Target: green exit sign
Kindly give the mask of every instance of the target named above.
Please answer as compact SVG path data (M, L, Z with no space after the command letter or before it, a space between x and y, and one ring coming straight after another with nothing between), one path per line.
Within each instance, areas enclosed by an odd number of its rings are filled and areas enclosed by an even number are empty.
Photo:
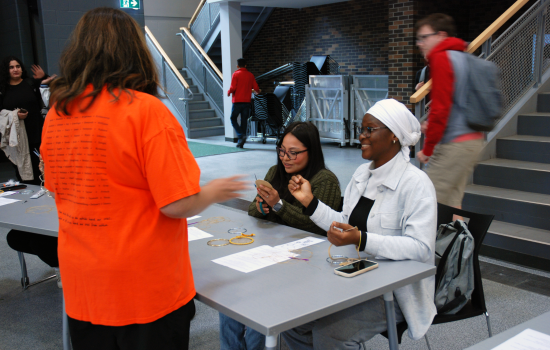
M135 9L140 9L140 0L120 0L120 8Z

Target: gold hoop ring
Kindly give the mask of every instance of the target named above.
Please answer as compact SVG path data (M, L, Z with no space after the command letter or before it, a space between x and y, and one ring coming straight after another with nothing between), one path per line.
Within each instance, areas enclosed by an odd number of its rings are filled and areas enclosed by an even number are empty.
M254 239L250 237L255 236L255 234L251 234L247 235L243 233L243 234L240 235L232 238L229 241L229 243L236 245L246 245L250 244L254 242ZM239 243L233 242L233 239L242 239L242 238L251 240L250 241L250 242Z
M230 244L230 241L227 239L222 238L220 239L213 239L207 242L207 245L214 247L218 247L225 246ZM215 241L225 241L228 243L222 244L213 244L211 243Z

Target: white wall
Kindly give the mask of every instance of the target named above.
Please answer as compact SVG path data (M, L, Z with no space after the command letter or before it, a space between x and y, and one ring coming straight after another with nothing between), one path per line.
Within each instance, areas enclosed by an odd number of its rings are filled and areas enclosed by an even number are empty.
M178 68L182 68L183 64L182 47L181 38L175 34L180 32L179 28L188 25L189 21L201 0L143 0L145 19L145 24L151 31L172 61Z

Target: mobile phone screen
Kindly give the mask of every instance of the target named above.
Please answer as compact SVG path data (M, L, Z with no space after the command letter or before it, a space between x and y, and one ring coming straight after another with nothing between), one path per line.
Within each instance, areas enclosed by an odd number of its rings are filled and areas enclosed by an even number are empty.
M376 262L366 261L368 260L361 260L351 264L336 268L337 271L348 274L351 274L359 271L373 266L377 264Z

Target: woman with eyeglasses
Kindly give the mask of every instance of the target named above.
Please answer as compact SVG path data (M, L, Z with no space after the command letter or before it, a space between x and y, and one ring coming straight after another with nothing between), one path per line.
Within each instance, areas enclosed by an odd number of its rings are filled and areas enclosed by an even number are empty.
M393 99L378 101L366 114L358 131L363 158L370 161L357 169L347 187L344 197L343 209L340 213L327 205L312 192L310 181L299 175L293 176L288 186L291 193L305 208L314 223L327 231L327 239L336 246L352 245L378 259L411 260L434 264L437 204L434 187L426 174L410 163L409 146L415 145L420 137L420 123L403 104ZM378 334L387 330L383 298L379 297L282 333L290 349L363 349L363 343ZM394 291L396 322L407 321L410 337L417 340L426 333L436 313L434 301L434 278L433 276Z
M248 214L252 216L300 229L321 235L326 236L326 230L319 227L303 212L304 208L302 204L291 195L288 189L288 184L292 176L297 175L309 180L312 192L329 207L336 210L341 205L341 191L337 177L326 168L318 130L311 122L294 122L287 127L276 148L277 154L277 164L271 167L264 179L272 185L273 190L261 185L257 190L259 194L250 205ZM239 349L256 350L265 349L265 336L258 332L220 313L220 338L221 350L235 350Z

